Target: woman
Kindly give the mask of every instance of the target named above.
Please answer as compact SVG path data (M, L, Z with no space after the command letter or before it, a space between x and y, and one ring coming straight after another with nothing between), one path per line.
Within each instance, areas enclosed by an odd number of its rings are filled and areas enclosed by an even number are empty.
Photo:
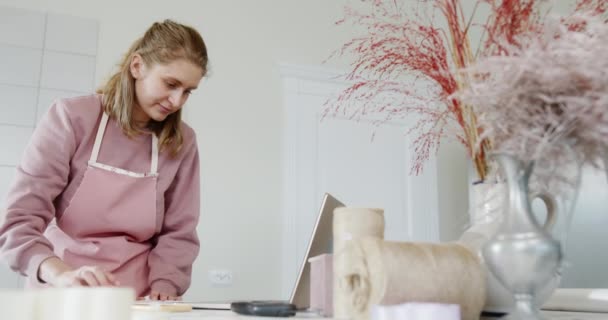
M181 121L181 108L206 73L208 60L206 47L199 33L190 27L167 20L153 25L132 46L122 61L120 68L100 90L99 94L55 101L36 129L18 167L15 181L8 193L6 219L0 230L0 258L8 262L11 268L27 276L27 286L129 286L134 288L138 297L148 296L154 300L177 300L190 285L192 264L200 249L196 229L199 213L199 161L194 131Z

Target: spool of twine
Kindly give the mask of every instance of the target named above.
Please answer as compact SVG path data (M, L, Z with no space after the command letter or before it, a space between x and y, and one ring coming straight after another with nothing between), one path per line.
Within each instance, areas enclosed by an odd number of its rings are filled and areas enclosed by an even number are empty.
M384 210L376 208L357 208L342 207L334 209L333 222L333 250L334 254L333 267L334 271L333 286L334 318L352 318L352 311L346 297L341 290L335 290L340 286L339 279L343 278L343 274L351 262L344 258L345 256L340 254L349 242L355 239L371 237L371 238L384 239L384 229L385 225L384 218Z

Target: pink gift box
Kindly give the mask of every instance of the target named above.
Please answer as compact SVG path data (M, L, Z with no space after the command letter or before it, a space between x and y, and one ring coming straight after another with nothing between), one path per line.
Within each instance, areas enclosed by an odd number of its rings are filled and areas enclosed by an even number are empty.
M333 254L323 254L309 258L310 267L310 307L311 309L319 312L321 316L329 317L333 316Z

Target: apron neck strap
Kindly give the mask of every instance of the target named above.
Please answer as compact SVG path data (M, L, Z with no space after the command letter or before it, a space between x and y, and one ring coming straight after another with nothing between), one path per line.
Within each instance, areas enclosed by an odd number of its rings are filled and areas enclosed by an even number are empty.
M97 132L92 152L90 158L90 162L96 163L98 158L99 153L101 144L107 123L109 118L105 111L102 111L102 116Z
M102 116L96 136L92 152L90 158L90 162L97 163L97 161L103 137L109 118L108 113L103 112ZM150 174L157 174L158 166L158 139L156 134L152 133L151 159Z
M152 132L152 143L151 154L152 152L151 159L151 164L150 173L155 175L157 174L158 164L158 158L159 154L158 149L158 138L156 134Z

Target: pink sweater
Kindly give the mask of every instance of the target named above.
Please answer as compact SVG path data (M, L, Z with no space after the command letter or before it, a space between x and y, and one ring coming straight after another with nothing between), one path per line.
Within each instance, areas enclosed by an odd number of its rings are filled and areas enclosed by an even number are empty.
M7 197L6 221L0 228L0 259L7 261L10 267L33 280L37 279L37 271L41 262L48 257L54 256L52 244L42 235L51 220L62 215L82 180L91 153L102 112L100 94L74 98L57 100L37 127L23 155L16 173L16 177ZM196 231L200 208L199 187L199 161L195 132L183 122L184 146L176 158L170 158L164 150L159 154L157 189L157 236L149 240L156 244L149 255L148 262L150 269L149 282L151 289L170 294L182 295L190 285L192 264L199 252L199 243ZM147 172L150 167L151 144L149 136L143 135L130 139L125 136L114 120L109 120L99 154L98 162L136 172Z

